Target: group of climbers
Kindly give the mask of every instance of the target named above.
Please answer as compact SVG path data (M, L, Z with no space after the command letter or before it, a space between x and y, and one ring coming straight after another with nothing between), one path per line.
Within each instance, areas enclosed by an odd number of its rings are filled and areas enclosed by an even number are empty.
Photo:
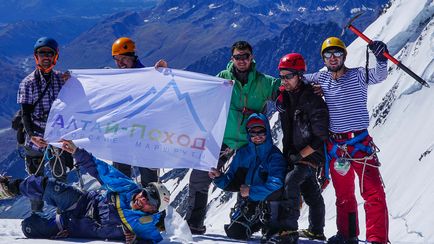
M205 221L209 187L212 182L218 187L226 191L238 192L237 202L231 212L231 222L223 227L230 238L245 240L262 228L262 243L297 243L299 236L326 241L324 234L325 206L317 176L327 178L329 171L336 193L337 220L338 234L328 239L329 243L358 243L358 225L357 204L354 192L354 178L356 173L360 180L360 191L365 201L367 240L371 243L388 243L388 214L375 146L367 130L369 123L367 107L367 86L385 80L387 73L387 63L383 53L388 50L384 42L376 41L369 45L377 59L377 65L374 69L360 68L347 68L344 63L347 56L346 46L339 38L331 37L324 41L321 48L321 56L328 70L306 75L307 70L304 58L299 53L290 53L281 58L278 66L279 80L257 71L252 46L244 41L236 41L231 48L231 62L216 76L233 81L233 91L219 160L209 172L194 170L190 175L186 219L193 234L202 234L206 232ZM58 43L53 39L44 37L35 42L34 53L37 68L19 84L18 102L21 106L23 122L26 134L26 169L31 176L24 180L12 180L0 176L0 199L11 197L21 194L30 198L33 214L23 221L23 231L29 238L48 238L58 236L123 239L131 244L136 238L157 242L161 240L162 211L168 205L170 194L164 186L158 182L157 169L139 168L142 187L130 180L132 167L115 161L113 167L93 157L83 149L79 149L70 141L63 141L62 152L54 148L46 150L61 160L50 164L54 180L43 176L44 149L49 145L42 137L50 108L69 75L53 70L59 55ZM72 157L76 160L78 166L99 180L108 191L105 196L94 192L84 193L64 183L66 178L66 166L72 168ZM118 68L144 68L136 54L135 44L131 39L122 36L112 44L112 56ZM273 144L266 105L269 100L275 101L283 132L283 153ZM305 230L298 231L298 220L302 198L309 207L309 227ZM59 209L59 216L46 218L41 215L43 200ZM321 88L324 98L317 94L309 83L315 84ZM159 60L154 67L168 67L167 62ZM50 228L41 229L44 225Z
M358 233L357 204L354 193L354 178L356 173L359 177L362 196L365 200L367 239L370 243L388 243L388 216L384 190L381 180L375 146L367 131L369 119L367 108L367 87L385 80L387 73L387 63L383 53L388 50L384 42L376 41L369 45L377 59L377 66L371 69L363 68L348 69L344 64L347 54L346 46L339 38L329 37L322 43L321 56L328 70L305 75L307 69L304 58L299 53L290 53L281 58L278 66L280 81L279 92L275 93L278 82L269 86L264 93L274 96L283 132L283 153L273 150L267 145L270 139L269 126L263 126L261 133L249 126L250 121L262 119L264 125L268 125L266 118L253 113L246 124L227 121L226 133L229 127L247 131L246 139L248 144L231 149L236 150L234 159L226 172L215 168L209 170L209 176L216 186L224 190L238 192L237 202L231 212L231 222L224 227L228 236L237 239L248 239L252 233L262 228L262 243L297 243L300 236L312 239L325 240L324 229L325 207L321 192L328 183L328 171L336 191L337 221L338 233L328 239L328 243L358 243ZM226 71L234 74L230 77L235 79L235 85L250 86L263 82L256 80L249 80L247 84L240 79L244 77L254 78L253 73L240 77L236 66L230 63ZM309 208L309 228L304 230L298 230L301 196ZM239 101L247 101L251 98L263 94L263 90L249 90L249 93L233 92L231 106ZM241 111L261 112L247 106L241 109L238 105L239 118L244 118ZM310 83L319 85L324 96L316 95ZM283 160L284 172L274 171L281 166ZM232 49L232 60L239 57ZM257 72L252 65L250 72ZM251 57L250 53L243 58ZM265 105L266 99L260 102Z

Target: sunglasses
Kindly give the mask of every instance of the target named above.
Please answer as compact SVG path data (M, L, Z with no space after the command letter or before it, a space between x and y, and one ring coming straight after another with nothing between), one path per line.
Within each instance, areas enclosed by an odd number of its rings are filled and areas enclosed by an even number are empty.
M36 54L41 57L54 57L55 53L56 52L50 51L37 51Z
M246 60L250 58L251 54L249 53L245 53L243 54L239 54L231 56L236 60L238 61L239 60Z
M123 56L121 57L113 57L113 58L116 62L120 62L124 63L128 60L131 60L135 58L131 56Z
M330 59L332 55L335 57L339 58L340 57L344 55L344 52L340 51L329 52L328 50L328 52L324 52L323 54L324 58L329 59Z
M150 187L147 187L142 190L142 196L144 196L146 198L150 205L154 206L158 208L159 204L160 204L158 198L158 193L155 189Z
M279 75L280 79L283 80L289 80L298 75L296 74L298 73L290 73L283 75Z
M250 138L251 137L255 137L260 136L258 137L266 136L266 130L261 130L259 131L249 131Z

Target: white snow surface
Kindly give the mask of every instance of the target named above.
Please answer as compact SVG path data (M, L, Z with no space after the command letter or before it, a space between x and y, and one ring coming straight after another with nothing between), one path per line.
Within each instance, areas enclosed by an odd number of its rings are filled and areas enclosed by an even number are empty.
M369 88L368 107L371 117L369 130L376 144L381 150L379 157L382 164L381 170L386 192L390 224L389 238L392 243L434 243L434 173L434 88L423 87L408 75L389 62L389 77L382 83ZM390 8L365 30L365 34L375 40L381 40L388 44L390 53L434 87L434 0L393 0ZM235 201L235 195L226 203L220 203L221 190L211 186L209 192L209 209L205 223L207 230L207 236L193 236L193 243L238 243L224 238L223 225L229 222L229 212ZM1 219L0 224L0 243L69 243L69 240L30 240L25 238L21 231L19 219ZM336 233L336 215L334 190L331 183L323 193L326 207L326 220L325 233L328 238ZM348 57L346 63L348 67L365 66L366 43L359 38L348 47ZM183 229L183 221L175 216L172 220L177 222L169 232L176 233L171 236L166 235L163 243L174 242L182 243L190 238L188 230ZM383 123L374 126L377 118L373 116L373 111L385 99L387 94L393 94L390 109ZM358 191L357 196L359 205L360 239L365 239L365 218L362 200ZM166 182L173 196L177 195L188 182L189 174L176 186L176 180ZM306 228L308 224L308 211L304 205L299 222L300 228ZM105 241L98 241L82 240L89 243L108 243ZM375 64L375 58L371 55L370 62L371 66ZM81 240L71 240L72 244ZM353 25L357 27L357 20Z
M210 9L214 9L219 8L223 5L218 5L213 3L213 4L208 5L209 10Z

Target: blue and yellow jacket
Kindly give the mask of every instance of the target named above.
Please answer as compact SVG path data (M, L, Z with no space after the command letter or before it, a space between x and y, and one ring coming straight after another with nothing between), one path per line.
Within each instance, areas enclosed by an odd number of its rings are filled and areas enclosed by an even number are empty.
M122 224L137 235L141 239L153 241L155 243L159 242L163 239L159 231L155 225L157 224L162 214L158 213L153 214L149 213L145 213L139 210L133 210L131 207L131 201L135 195L139 193L142 189L133 180L126 176L115 168L105 162L94 157L89 153L83 149L78 149L73 155L81 169L84 169L91 175L96 178L107 191L106 198L110 201L99 201L102 202L114 202L118 214Z

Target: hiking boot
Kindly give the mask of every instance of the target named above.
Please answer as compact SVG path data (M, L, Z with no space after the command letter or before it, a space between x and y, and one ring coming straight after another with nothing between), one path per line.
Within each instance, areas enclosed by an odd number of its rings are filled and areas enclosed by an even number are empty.
M14 198L17 194L12 191L11 190L9 186L9 180L6 176L0 175L0 199L9 199Z
M294 230L290 230L288 231L281 231L281 232L277 234L272 236L266 243L269 244L297 244L298 242L298 238L299 236L298 231Z
M261 233L262 231L262 237L261 235L260 243L267 243L268 240L274 235L278 232L278 231L272 228L267 227L263 227Z
M348 239L345 239L345 237L339 233L337 233L337 234L329 238L327 241L328 244L358 244L359 242L358 238L356 237Z
M307 238L311 240L319 240L323 241L327 240L323 233L316 233L307 229L304 229L299 231L299 237L303 237Z
M206 231L206 227L204 226L197 226L190 224L189 223L189 227L192 234L197 235L201 235L205 234Z

